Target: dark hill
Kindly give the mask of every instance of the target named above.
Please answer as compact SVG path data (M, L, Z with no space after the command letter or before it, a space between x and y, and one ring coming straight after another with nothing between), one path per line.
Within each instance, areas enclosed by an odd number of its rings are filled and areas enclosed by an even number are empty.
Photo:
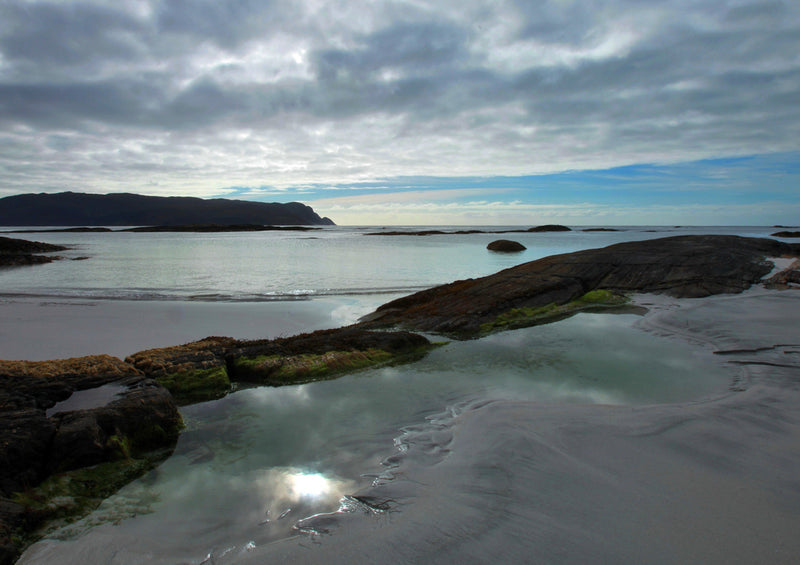
M25 194L0 199L0 225L9 226L130 226L208 224L232 225L239 224L280 225L334 225L333 221L316 214L311 207L296 202L288 203L268 203L222 199L203 199L191 197L156 197L124 193L104 195L64 192L55 194Z

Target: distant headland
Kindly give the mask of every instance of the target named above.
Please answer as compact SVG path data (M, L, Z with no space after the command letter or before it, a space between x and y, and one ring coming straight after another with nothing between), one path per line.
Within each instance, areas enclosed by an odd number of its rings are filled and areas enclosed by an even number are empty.
M331 219L319 216L311 207L297 202L285 203L270 203L223 199L204 199L192 197L161 197L124 193L102 195L69 192L51 194L26 194L0 198L0 225L5 226L175 226L198 225L258 225L281 226L335 225Z

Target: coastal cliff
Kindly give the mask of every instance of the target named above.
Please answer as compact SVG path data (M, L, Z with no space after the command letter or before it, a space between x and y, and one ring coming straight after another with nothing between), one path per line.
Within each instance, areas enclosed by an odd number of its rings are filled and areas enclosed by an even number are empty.
M189 197L158 197L124 193L103 195L65 192L54 194L23 194L0 199L0 226L165 226L211 224L224 225L246 224L261 225L335 225L331 219L321 217L311 208L298 202L284 203L270 203L222 199L204 199Z

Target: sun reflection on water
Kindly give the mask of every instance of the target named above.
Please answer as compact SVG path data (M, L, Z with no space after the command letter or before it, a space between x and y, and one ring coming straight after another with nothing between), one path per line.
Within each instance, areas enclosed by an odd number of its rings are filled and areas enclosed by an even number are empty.
M296 497L300 499L316 499L323 498L330 494L331 488L330 480L320 473L307 473L301 472L289 476L289 485Z

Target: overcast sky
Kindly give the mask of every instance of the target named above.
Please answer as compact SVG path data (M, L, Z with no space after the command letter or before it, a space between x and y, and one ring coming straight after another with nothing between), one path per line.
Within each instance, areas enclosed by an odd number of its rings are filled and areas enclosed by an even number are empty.
M533 224L555 222L578 224L795 224L800 221L800 1L644 0L389 1L371 0L0 0L0 197L29 192L122 192L305 202L340 224Z

